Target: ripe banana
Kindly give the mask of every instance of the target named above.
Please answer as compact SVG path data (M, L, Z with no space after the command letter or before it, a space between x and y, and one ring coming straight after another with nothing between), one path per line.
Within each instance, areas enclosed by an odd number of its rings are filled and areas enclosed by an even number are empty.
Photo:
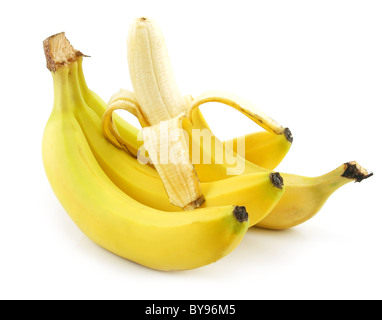
M199 108L202 104L210 102L221 102L238 110L269 132L284 137L291 142L290 130L283 127L249 102L230 94L219 92L207 92L194 99L189 98L186 104L186 117L182 126L187 130L192 140L191 145L196 145L199 152L211 158L211 165L204 162L192 162L201 181L215 181L231 178L232 167L231 163L240 162L244 165L244 176L248 174L270 172L270 170L256 165L237 154L232 154L230 158L225 158L223 164L217 161L218 155L224 154L224 144L212 135L210 145L206 146L199 136L195 137L192 131L196 129L204 130L209 128L201 119ZM265 228L272 228L277 229L295 226L309 219L318 212L329 196L340 187L354 179L353 177L344 175L351 163L346 163L330 173L317 177L308 178L290 174L282 174L285 179L286 190L281 200L266 218L265 222L256 224ZM133 53L129 55L139 56L141 69L134 64L130 68L134 90L139 92L139 96L149 100L143 103L155 105L162 110L164 115L170 117L175 114L176 102L166 109L167 104L161 105L162 101L171 100L171 92L174 92L175 101L180 101L180 96L176 86L168 58L163 38L155 23L146 18L134 21L133 28L139 23L141 29L146 30L145 36L150 37L142 40L146 51L150 51L151 55L143 53L141 57L139 53L144 49L128 48L129 53L133 49ZM118 109L123 109L131 112L132 106L136 113L141 114L137 119L147 119L149 115L154 118L155 108L151 108L149 113L145 112L139 104L143 99L132 99L135 94L125 91L121 91L109 100L109 108L105 114L103 127L105 135L111 142L124 141L115 145L121 148L130 144L109 124L113 122L112 112ZM371 175L356 163L357 173L363 180ZM179 112L184 112L184 104L179 103L180 107ZM165 92L161 101L161 92ZM130 65L132 59L128 58ZM140 72L143 68L146 72ZM215 148L210 148L211 144ZM142 126L146 125L141 122Z
M71 78L77 67L76 61L82 58L82 53L73 49L62 33L44 40L44 47L48 69L52 72L54 85L54 107L45 129L42 147L43 162L50 183L58 199L76 224L95 243L120 256L151 268L161 270L180 270L196 268L216 261L231 252L241 241L249 225L248 216L244 207L230 206L209 207L188 212L164 212L145 206L124 193L111 181L98 164L87 142L86 138L76 117L76 110L83 100L78 91L71 83Z
M155 22L144 17L136 19L130 26L128 38L128 63L130 76L136 97L142 117L148 125L153 125L163 121L171 119L186 111L187 107L186 103L180 93L175 80L168 54L161 31Z
M293 141L293 137L289 128L284 128L284 134L276 135L265 130L251 133L244 136L237 137L227 141L223 141L223 149L229 148L235 151L237 151L238 155L242 157L256 165L273 171L281 162L289 151ZM211 130L199 109L194 118L193 123L198 127ZM241 152L238 145L244 141L245 149Z
M321 208L332 193L351 181L360 182L373 174L368 172L356 162L352 161L344 164L332 171L319 177L314 178L287 174L283 174L284 180L287 186L288 197L283 197L270 214L255 226L270 229L287 229L298 225L312 218Z
M191 162L189 156L187 141L182 128L183 115L186 110L187 106L177 87L171 68L166 47L162 45L162 33L155 23L144 18L138 18L132 25L129 31L128 42L128 57L130 74L139 108L134 110L143 127L142 133L145 149L148 153L162 181L171 203L185 210L191 210L200 206L206 200L201 190L200 182L194 167Z

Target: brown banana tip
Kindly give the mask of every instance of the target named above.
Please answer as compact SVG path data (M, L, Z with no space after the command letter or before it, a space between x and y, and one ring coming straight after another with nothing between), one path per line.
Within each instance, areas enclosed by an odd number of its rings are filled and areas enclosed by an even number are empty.
M47 63L47 67L50 71L54 72L60 67L71 63L75 61L80 57L88 57L79 51L74 49L65 35L65 32L61 32L56 34L49 37L43 41L43 47Z
M272 183L276 188L282 189L284 185L284 182L282 177L279 172L271 172L269 176Z
M356 181L354 182L360 182L372 176L373 174L374 173L369 173L366 169L359 165L356 161L351 161L353 162L348 162L344 164L345 166L345 170L342 176L346 178L353 179Z
M245 207L243 206L236 206L233 211L233 213L235 217L238 222L243 222L248 221L248 214Z
M291 130L289 128L285 128L283 132L288 142L289 141L291 144L293 141L293 136Z
M206 200L204 196L202 194L198 199L194 201L194 204L196 208L200 207Z
M184 207L183 210L187 211L196 209L202 206L203 204L206 200L204 196L202 194L199 198L194 201L193 201Z

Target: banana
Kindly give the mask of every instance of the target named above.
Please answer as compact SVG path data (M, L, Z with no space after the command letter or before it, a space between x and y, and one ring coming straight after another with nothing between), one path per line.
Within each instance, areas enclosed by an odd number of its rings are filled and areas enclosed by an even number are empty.
M42 153L44 165L48 179L59 201L76 224L90 239L102 247L122 257L147 267L159 270L181 270L197 268L215 262L229 253L239 244L247 230L249 224L248 215L244 207L232 206L207 207L187 212L170 212L160 211L144 205L125 194L112 182L99 165L90 148L76 116L78 105L83 103L83 99L70 80L77 67L76 61L82 58L82 53L73 49L63 33L45 39L44 46L48 69L52 72L54 87L54 107L45 129L42 146Z
M359 182L373 175L372 173L369 173L355 161L351 161L343 164L334 170L316 178L287 174L283 174L284 180L288 187L288 197L283 197L270 214L255 226L269 229L286 229L299 225L315 216L330 196L332 194L341 187L352 181ZM297 206L295 198L299 202Z
M77 98L77 104L74 112L92 151L102 169L121 190L139 202L156 209L167 211L180 211L181 209L170 202L162 182L156 170L149 166L139 163L137 159L123 150L116 147L105 139L102 132L102 121L94 110L101 109L100 100L93 92L88 89L83 74L82 63L72 63L71 72L68 78L68 82L72 92ZM281 198L285 191L282 178L278 173L264 172L239 176L208 183L201 183L202 192L205 196L205 201L201 207L203 208L228 204L235 204L246 207L249 217L249 226L253 225L262 220L275 206Z
M274 170L281 162L289 151L293 141L293 137L289 128L285 128L283 134L276 135L265 130L251 133L244 136L236 137L227 141L223 141L223 149L229 148L238 152L239 155L255 165L271 170ZM194 116L193 122L196 127L208 129L212 131L199 109ZM245 148L240 152L239 144L244 142Z
M202 205L205 200L201 190L200 182L194 167L190 161L187 142L182 129L182 122L187 106L177 87L171 67L161 31L154 22L142 17L134 21L129 30L128 43L128 58L130 75L139 107L132 111L138 118L143 127L142 134L145 149L148 153L156 170L160 176L171 203L185 210L192 210ZM111 106L109 113L115 110L115 106ZM126 110L131 111L128 107Z
M176 105L179 104L179 113L186 112L183 127L191 138L191 145L198 147L190 149L191 158L197 152L210 159L210 164L192 161L200 181L205 182L210 182L232 178L232 175L245 175L272 171L255 164L236 153L227 154L225 145L211 133L210 139L207 144L192 132L197 129L201 131L205 130L210 131L207 125L202 120L199 108L202 104L210 102L217 102L225 104L236 109L270 133L284 138L290 144L280 153L285 155L290 146L292 137L289 129L282 126L248 101L229 93L216 91L207 91L195 99L183 98L187 107L185 108L175 83L163 38L155 23L145 18L137 20L141 28L146 30L145 36L150 35L142 40L144 49L128 48L129 56L128 60L134 91L140 94L134 102L131 98L134 94L121 91L109 101L109 108L105 114L103 126L105 135L111 142L116 140L124 142L120 145L114 144L120 148L129 144L110 124L113 120L111 113L118 109L123 109L131 112L131 104L135 105L133 109L142 111L139 118L155 117L156 110L161 109L164 117L170 117L176 115ZM277 229L295 226L313 217L335 190L355 179L343 175L352 163L347 163L340 166L330 174L309 178L291 174L282 173L281 177L286 177L285 182L286 190L280 201L276 206L266 217L265 222L256 224L265 228L272 228ZM356 164L355 166L362 177L359 181L370 176L365 169ZM141 68L136 67L136 63L130 56L140 57L139 52L143 55L139 58ZM141 102L150 105L149 112L143 111L147 108L139 105ZM240 164L242 170L237 170L232 164ZM172 92L176 103L171 104ZM222 155L226 156L222 162L218 161ZM132 29L138 24L136 20ZM170 108L165 101L169 101ZM162 91L166 93L161 96ZM277 161L269 167L274 166Z
M146 123L153 125L166 120L172 119L187 110L187 105L179 91L175 80L164 39L161 31L156 22L145 17L142 17L135 20L130 26L128 38L128 50L127 54L130 77L134 89L134 93L139 104L139 109Z
M195 168L201 181L214 181L228 178L233 175L254 173L259 172L266 172L270 170L253 163L248 159L242 156L246 154L244 148L239 148L239 146L244 146L246 141L236 138L236 146L231 145L227 142L224 144L213 134L204 120L200 112L199 107L205 103L215 102L229 106L239 111L263 128L268 134L278 137L284 141L292 140L292 135L289 128L285 128L268 116L247 100L230 93L218 91L207 91L196 98L191 100L187 113L187 120L184 127L191 137L193 146L199 146L199 152L210 160L209 164L198 162L194 163ZM205 147L205 140L191 134L194 130L211 133ZM221 155L224 155L224 162L220 161ZM257 155L258 159L265 156ZM228 149L234 152L227 152ZM241 170L235 170L236 167Z

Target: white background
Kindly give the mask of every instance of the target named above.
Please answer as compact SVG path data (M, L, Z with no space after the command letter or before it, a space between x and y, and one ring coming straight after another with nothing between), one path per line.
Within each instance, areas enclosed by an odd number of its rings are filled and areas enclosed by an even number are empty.
M382 299L382 262L381 156L382 58L382 3L378 1L168 1L67 1L2 1L0 7L1 53L1 118L0 285L0 299ZM351 183L343 187L332 196L316 217L294 229L283 231L270 231L252 228L231 254L216 263L195 270L180 272L157 272L120 258L96 246L81 233L58 203L46 179L41 160L41 143L43 130L52 108L53 92L51 76L45 66L42 42L48 36L64 30L74 47L91 56L84 61L87 84L105 100L121 88L131 89L126 56L126 41L129 25L133 19L143 15L155 19L161 27L165 37L179 87L183 94L200 95L204 90L216 89L234 92L250 100L282 124L291 128L294 136L294 144L278 171L313 176L325 173L345 162L355 160L374 173L373 177L359 184ZM216 134L223 139L258 130L256 126L237 112L225 107L214 105L203 110Z

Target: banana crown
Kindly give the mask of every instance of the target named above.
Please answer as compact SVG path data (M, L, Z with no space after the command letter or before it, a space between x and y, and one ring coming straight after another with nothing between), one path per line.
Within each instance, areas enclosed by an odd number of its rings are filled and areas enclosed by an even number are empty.
M47 67L50 71L54 72L62 66L65 66L76 60L80 57L85 56L84 54L77 50L75 50L66 37L64 31L48 38L43 42L43 46L46 59L47 63Z

